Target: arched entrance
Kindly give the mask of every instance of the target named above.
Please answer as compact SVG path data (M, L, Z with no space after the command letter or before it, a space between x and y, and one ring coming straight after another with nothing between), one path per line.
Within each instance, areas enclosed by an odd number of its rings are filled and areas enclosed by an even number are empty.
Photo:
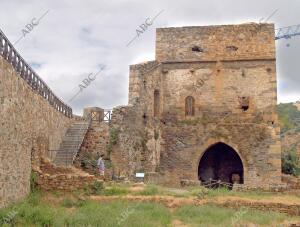
M209 147L204 153L200 160L198 170L198 174L199 180L203 182L207 182L213 180L219 180L222 182L231 183L238 183L242 184L244 179L243 180L244 175L243 164L241 159L236 151L231 147L224 143L219 142Z

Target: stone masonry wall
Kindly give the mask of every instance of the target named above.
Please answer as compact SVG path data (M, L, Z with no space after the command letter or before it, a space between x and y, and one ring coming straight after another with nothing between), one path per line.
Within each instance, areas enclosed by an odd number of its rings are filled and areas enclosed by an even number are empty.
M206 26L198 26L175 28L158 28L156 32L156 60L160 62L169 61L191 61L195 60L208 61L224 60L267 59L275 59L274 24L262 24L250 23L252 24L228 25ZM199 47L199 51L192 51L192 47Z
M47 152L50 150L57 150L63 136L70 125L72 120L56 110L45 100L38 94L33 91L29 86L13 69L11 65L6 62L3 58L0 58L0 151L0 208L25 197L29 191L29 187L31 167L31 157L35 157L41 155L50 158L55 158L55 151ZM47 154L39 154L40 151L43 151Z
M181 179L198 180L198 167L200 159L209 146L222 142L233 148L242 160L244 169L244 183L252 187L269 187L273 184L281 184L281 152L280 131L275 108L277 103L274 28L273 24L244 24L234 25L200 27L166 28L157 30L156 53L156 61L130 66L129 103L135 105L137 117L143 117L143 124L138 128L147 133L145 150L147 150L146 160L143 164L145 170L158 173L163 182L170 185L179 185ZM194 116L186 116L185 99L191 95L194 99ZM243 111L241 100L249 100L247 109ZM154 103L154 92L159 92L159 103ZM154 108L156 104L159 114L155 115ZM136 150L136 156L140 151Z
M137 106L128 105L130 106L122 106L114 108L113 111L111 125L110 130L114 131L114 133L117 138L115 142L111 144L112 148L110 155L110 157L114 167L114 174L118 176L133 178L135 173L139 171L144 171L145 161L146 161L147 145L146 147L147 135L145 131L144 131L142 115L136 107ZM111 132L110 139L111 140L112 134Z
M107 148L109 140L109 124L106 122L92 121L91 125L86 134L82 144L79 152L74 162L75 166L79 167L92 174L94 174L98 173L96 165L96 162L99 157L100 154L104 154L107 158L108 154L107 153Z

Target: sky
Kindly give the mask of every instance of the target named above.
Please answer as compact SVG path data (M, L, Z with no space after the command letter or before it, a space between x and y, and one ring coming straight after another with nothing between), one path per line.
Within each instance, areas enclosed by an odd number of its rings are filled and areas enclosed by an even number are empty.
M155 59L155 29L161 27L199 26L208 25L231 24L265 21L269 23L274 23L277 28L300 24L300 0L285 1L281 0L212 0L207 1L199 0L153 0L149 1L141 0L112 0L108 1L94 0L0 0L0 28L14 45L17 50L26 61L50 87L58 97L73 108L73 113L82 114L83 108L94 106L110 109L114 107L128 104L128 87L129 65ZM276 45L278 93L278 103L300 101L300 66L298 62L300 51L300 36L289 39L283 39L276 41ZM152 19L158 15L150 26L136 37L136 29L148 19Z

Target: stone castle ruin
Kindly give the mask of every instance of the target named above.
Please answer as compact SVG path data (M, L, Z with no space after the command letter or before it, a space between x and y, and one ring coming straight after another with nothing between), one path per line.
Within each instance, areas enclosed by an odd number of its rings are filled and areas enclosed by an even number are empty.
M102 153L111 164L108 170L109 177L122 177L134 179L137 172L145 173L145 181L167 185L178 186L186 181L201 182L221 181L229 184L242 185L251 188L271 188L281 184L281 153L280 130L275 109L277 101L275 41L274 41L274 24L253 24L170 28L157 28L156 60L130 66L129 93L129 105L113 108L112 116L100 108L86 108L83 117L73 115L70 107L63 103L39 77L17 52L4 34L0 31L0 130L0 207L24 197L29 192L30 172L33 167L39 168L41 157L45 157L57 166L76 166L81 168ZM55 187L64 188L60 180L55 180ZM78 187L85 180L81 178L75 182ZM50 185L54 177L48 177L46 182ZM86 162L86 156L91 158Z
M120 130L120 142L117 148L113 151L112 156L118 167L128 169L130 175L137 171L147 172L150 179L164 184L179 185L182 180L202 181L219 180L223 182L244 184L250 187L268 187L281 183L281 153L280 130L275 109L277 103L276 86L276 66L274 28L273 24L243 24L237 25L171 28L163 28L157 29L156 40L156 60L148 62L130 66L129 97L129 106L114 110L118 116L113 117L113 125Z

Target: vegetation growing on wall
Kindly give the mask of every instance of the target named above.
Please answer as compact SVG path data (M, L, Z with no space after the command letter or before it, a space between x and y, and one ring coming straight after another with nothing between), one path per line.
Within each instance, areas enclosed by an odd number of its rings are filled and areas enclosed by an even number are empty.
M115 128L111 128L109 134L109 141L107 146L106 149L108 155L109 157L112 150L113 145L116 145L118 141L119 129Z
M36 172L32 171L31 170L30 181L30 188L31 192L34 192L38 191L38 182L37 184L38 178L38 174Z
M86 156L82 157L81 163L80 163L82 168L85 170L91 168L96 168L97 166L97 161L98 157L94 154L93 154L90 152L86 154L84 155Z

